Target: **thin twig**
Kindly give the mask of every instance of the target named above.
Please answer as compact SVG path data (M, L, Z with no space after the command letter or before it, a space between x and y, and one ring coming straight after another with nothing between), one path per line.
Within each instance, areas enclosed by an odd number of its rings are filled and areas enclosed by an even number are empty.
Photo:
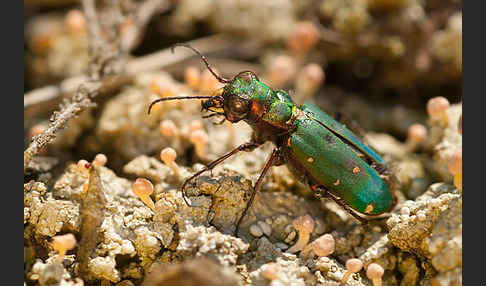
M89 98L94 96L100 85L99 83L94 82L81 85L78 90L72 98L70 103L62 105L59 111L54 112L50 119L49 127L43 132L33 138L31 143L28 148L24 152L24 172L32 159L41 149L53 140L56 136L57 131L63 128L69 120L78 114L83 110L93 106L93 102Z

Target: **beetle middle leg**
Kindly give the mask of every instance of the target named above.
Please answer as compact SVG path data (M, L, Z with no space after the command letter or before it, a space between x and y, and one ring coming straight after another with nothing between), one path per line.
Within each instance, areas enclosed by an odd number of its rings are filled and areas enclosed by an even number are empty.
M328 189L323 186L319 186L314 184L310 184L311 189L315 191L317 196L331 199L337 203L339 205L351 215L363 224L363 225L368 224L368 220L358 215L344 200L337 196L331 193Z
M188 182L201 175L203 172L212 170L212 169L225 160L232 156L241 151L251 151L253 150L261 144L254 142L249 142L240 145L231 151L220 157L210 163L204 168L185 180L181 188L184 201L185 201L186 205L191 206L188 201L187 198L185 191L185 188Z

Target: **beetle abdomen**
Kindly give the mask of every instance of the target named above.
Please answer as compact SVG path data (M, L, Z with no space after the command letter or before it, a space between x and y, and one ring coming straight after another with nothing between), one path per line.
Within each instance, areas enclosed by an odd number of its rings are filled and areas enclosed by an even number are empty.
M284 155L291 166L297 173L304 173L311 180L320 185L324 185L332 192L343 199L353 208L361 213L372 214L379 214L388 210L393 200L389 188L376 171L358 156L351 146L347 144L318 122L306 116L306 108L299 111L303 113L294 122L295 126L284 149Z

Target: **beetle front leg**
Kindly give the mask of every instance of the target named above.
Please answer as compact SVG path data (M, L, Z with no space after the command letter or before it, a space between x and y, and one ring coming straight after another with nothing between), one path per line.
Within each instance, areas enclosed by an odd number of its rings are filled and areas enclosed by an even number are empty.
M204 168L185 180L181 188L182 190L183 199L188 206L191 206L187 200L187 197L185 193L185 188L188 182L201 175L203 172L212 170L212 169L225 160L232 156L241 151L251 151L258 147L261 144L254 142L249 142L240 145L233 150L222 156L218 158L210 163Z

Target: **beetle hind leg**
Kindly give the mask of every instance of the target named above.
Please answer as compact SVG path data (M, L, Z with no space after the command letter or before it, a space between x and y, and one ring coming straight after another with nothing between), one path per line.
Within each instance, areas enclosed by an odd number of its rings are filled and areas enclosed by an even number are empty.
M368 220L367 219L360 216L343 200L339 197L331 193L328 189L323 186L319 186L314 184L310 184L311 188L315 193L316 197L321 198L327 198L331 199L339 205L362 224L364 225L368 224Z

